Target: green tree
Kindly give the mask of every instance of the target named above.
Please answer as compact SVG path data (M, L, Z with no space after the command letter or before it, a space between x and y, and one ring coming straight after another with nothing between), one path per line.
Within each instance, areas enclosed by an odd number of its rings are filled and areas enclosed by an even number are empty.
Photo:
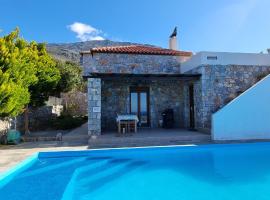
M24 107L30 100L30 94L28 89L30 85L35 84L38 80L36 76L35 61L37 57L37 53L35 51L35 47L33 43L28 43L22 39L18 37L19 30L17 29L8 35L0 38L0 84L1 82L0 91L0 116L3 117L11 116L15 116L22 112Z
M82 77L82 68L78 65L72 62L68 61L63 61L57 60L56 63L56 65L60 72L61 78L57 86L57 91L58 95L60 92L68 92L74 90L83 90L85 85Z
M29 102L30 96L29 92L28 92L27 88L22 87L22 85L18 85L13 81L9 78L8 74L1 71L0 72L0 117L12 117L16 116L22 112L25 105Z
M56 63L52 57L47 53L45 44L36 44L37 51L38 53L38 57L36 65L36 76L38 80L38 81L30 86L29 90L31 94L30 105L33 107L38 107L44 105L45 101L48 99L49 95L53 94L57 87L58 83L60 79L61 78L59 69L56 67Z
M58 69L57 67L56 69L56 64L52 57L47 53L45 44L38 44L33 42L37 55L35 62L35 67L36 73L35 73L37 80L36 82L31 85L30 85L29 89L30 95L30 106L33 107L38 107L44 105L50 94L53 94L57 86L58 82L60 79L60 73ZM25 133L29 135L29 124L28 109L28 105L26 105L25 110Z
M27 104L36 107L44 104L48 97L56 88L60 79L60 73L53 58L47 53L45 44L38 44L34 41L29 43L23 39L19 37L19 29L17 29L6 36L0 38L0 111L0 116L15 116L23 112L23 108L26 107L27 112ZM28 127L26 127L26 131L28 131Z

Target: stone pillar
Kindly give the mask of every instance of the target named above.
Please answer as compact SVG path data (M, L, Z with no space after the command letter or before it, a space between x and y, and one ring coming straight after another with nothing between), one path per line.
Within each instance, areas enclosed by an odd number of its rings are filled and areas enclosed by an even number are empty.
M94 136L94 137L101 134L101 79L99 78L88 78L88 135L90 136Z

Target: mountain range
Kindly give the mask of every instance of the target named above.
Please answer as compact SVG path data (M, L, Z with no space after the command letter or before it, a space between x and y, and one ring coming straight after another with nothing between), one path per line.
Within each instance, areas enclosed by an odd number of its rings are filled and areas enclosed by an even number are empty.
M109 46L128 45L134 45L137 43L123 42L119 42L107 40L103 40L97 41L99 40L95 40L93 41L80 42L70 43L51 43L47 44L47 50L51 55L57 59L68 61L72 61L76 63L79 63L80 59L80 51L85 51L95 47L105 46Z

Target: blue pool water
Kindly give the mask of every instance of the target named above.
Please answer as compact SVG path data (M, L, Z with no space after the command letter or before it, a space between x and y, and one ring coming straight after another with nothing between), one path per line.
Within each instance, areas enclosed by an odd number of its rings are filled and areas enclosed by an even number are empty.
M70 152L40 153L37 158L20 168L9 174L0 181L0 199L9 200L44 200L73 199L84 200L88 199L95 200L195 200L234 200L238 199L253 200L270 200L270 143L261 143L259 144L214 145L187 147L144 148L138 149L109 150Z

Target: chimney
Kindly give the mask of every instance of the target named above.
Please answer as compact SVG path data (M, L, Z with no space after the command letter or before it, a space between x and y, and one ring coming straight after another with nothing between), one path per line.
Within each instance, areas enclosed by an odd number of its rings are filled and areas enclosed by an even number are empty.
M169 49L176 50L178 49L177 44L177 27L175 27L175 28L169 39Z

